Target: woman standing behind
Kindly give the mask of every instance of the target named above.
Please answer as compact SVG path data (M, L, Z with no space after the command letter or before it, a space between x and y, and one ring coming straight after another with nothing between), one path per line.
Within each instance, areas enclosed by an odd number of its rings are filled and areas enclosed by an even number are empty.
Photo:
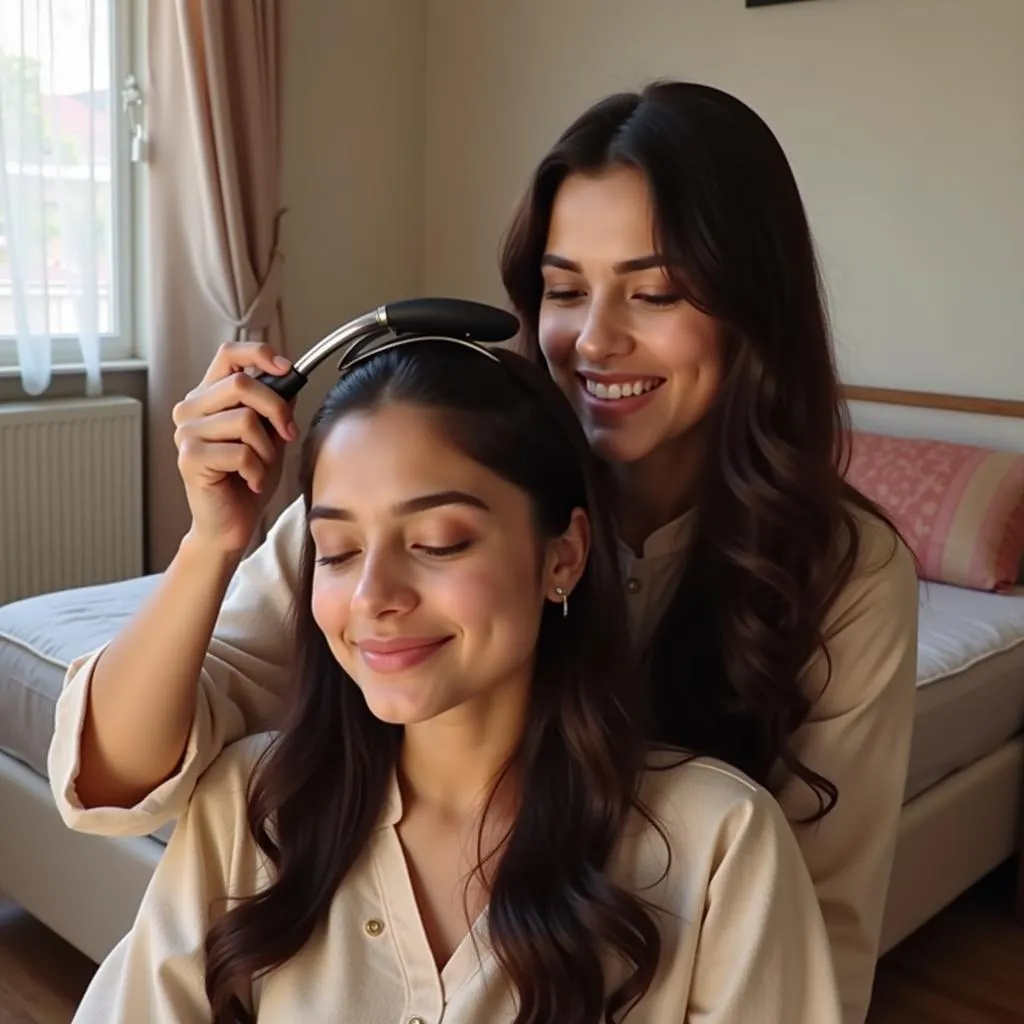
M539 167L507 239L501 266L506 286L524 325L524 347L547 366L576 409L592 445L614 471L622 565L636 640L647 657L654 736L729 761L775 791L795 831L824 916L848 1024L863 1024L871 990L909 754L916 675L917 582L912 559L882 515L842 481L841 405L811 237L797 186L777 139L753 110L718 89L683 83L666 83L602 100L571 125ZM288 405L243 373L248 366L279 373L266 346L226 345L201 385L175 409L182 470L195 522L152 600L108 647L70 667L50 755L50 778L63 815L72 827L100 833L149 833L183 810L199 775L227 742L267 727L287 689L292 650L286 615L297 591L303 519L298 502L281 516L265 544L239 567L238 562L280 471L279 447L291 435ZM280 437L271 441L253 413L269 417Z
M794 825L826 919L848 1024L862 1024L868 1008L910 749L916 679L918 587L913 559L881 512L843 480L842 406L811 233L793 173L774 135L753 110L719 90L680 82L603 99L569 127L537 168L506 237L501 264L504 285L524 324L523 347L541 357L576 409L594 449L610 463L619 486L618 524L632 622L649 668L653 736L726 759L774 790Z

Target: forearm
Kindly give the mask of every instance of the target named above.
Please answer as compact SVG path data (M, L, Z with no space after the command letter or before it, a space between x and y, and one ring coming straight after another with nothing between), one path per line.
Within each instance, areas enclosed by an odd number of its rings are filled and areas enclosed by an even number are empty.
M131 807L172 774L180 763L195 714L199 677L217 618L238 558L209 551L187 536L151 598L101 654L94 669L81 741L80 765L75 787L83 807Z

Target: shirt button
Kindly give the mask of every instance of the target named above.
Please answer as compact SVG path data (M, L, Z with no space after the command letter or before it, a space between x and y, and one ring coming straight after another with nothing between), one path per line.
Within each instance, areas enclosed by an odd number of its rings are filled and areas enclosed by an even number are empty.
M383 933L384 925L379 919L370 919L365 923L364 928L367 934L372 937L376 937Z
M641 580L634 577L632 577L627 580L626 589L629 594L634 595L640 592L643 585Z
M417 1016L413 1016L408 1022L408 1024L426 1024L425 1020L421 1017Z

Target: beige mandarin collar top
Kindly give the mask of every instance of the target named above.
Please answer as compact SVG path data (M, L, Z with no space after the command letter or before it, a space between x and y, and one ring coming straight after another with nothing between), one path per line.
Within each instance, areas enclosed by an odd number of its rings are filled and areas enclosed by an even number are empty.
M652 532L647 538L639 556L621 539L618 545L620 566L624 579L631 626L635 640L643 650L660 619L661 615L681 575L685 561L685 555L692 543L697 517L697 509L691 509Z
M639 814L627 823L607 868L614 881L650 902L662 941L662 958L649 991L626 1021L635 1024L842 1024L836 985L822 918L799 850L775 800L722 763L706 759L680 764L678 755L652 754L657 769L646 773L640 797L663 828L667 846ZM485 913L479 917L440 972L429 944L396 825L403 809L395 777L377 829L334 896L327 920L296 956L255 983L250 1000L260 1024L304 1022L351 1024L511 1024L516 1001L490 947ZM229 746L201 778L147 889L135 926L98 968L73 1024L201 1024L210 1018L204 988L203 939L223 905L223 894L248 895L264 887L269 877L265 859L247 835L245 785L269 737L258 735ZM622 980L622 966L608 956L605 962L608 988Z
M855 570L822 625L829 656L818 655L807 665L803 681L814 703L808 717L791 739L795 754L837 785L841 797L835 809L816 826L798 823L818 806L798 779L786 778L775 795L791 824L824 917L844 1010L843 1024L864 1024L882 932L883 912L903 800L913 730L916 684L918 581L912 556L885 525L859 513L862 543ZM70 827L89 833L126 836L152 834L186 811L197 783L227 744L272 727L291 681L292 650L288 625L306 522L301 499L284 511L261 546L238 569L221 611L199 682L196 714L179 771L130 808L83 808L75 790L83 728L97 652L85 653L70 665L57 707L47 773L59 812ZM637 642L646 644L681 568L695 521L689 513L653 532L639 557L624 547L619 552ZM704 828L715 831L721 808L708 819L693 809L703 803L692 790L693 777L672 797L684 823L678 846L685 861L702 842ZM124 1017L100 1014L81 1018L103 1022L184 1019L137 1014ZM753 1017L760 1024L799 1024L805 1019L796 1012ZM682 1022L685 998L667 1016L649 1018L654 1024ZM738 883L741 904L757 891L753 876ZM735 1024L752 1018L717 1014L698 1019ZM784 943L785 924L763 956L773 957ZM136 969L156 971L159 946ZM355 1024L362 1018L342 1014L331 1019L300 1015L289 1020L341 1019ZM444 1021L497 1020L501 1017L470 1017L452 1012ZM723 958L734 958L738 950L719 942ZM367 1020L408 1024L385 1013Z

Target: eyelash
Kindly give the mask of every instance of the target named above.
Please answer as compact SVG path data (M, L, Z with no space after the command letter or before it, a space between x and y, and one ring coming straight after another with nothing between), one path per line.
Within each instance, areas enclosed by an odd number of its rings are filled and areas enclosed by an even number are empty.
M646 294L638 294L634 297L650 305L658 307L665 307L676 304L682 299L682 295L673 293L656 295ZM544 298L553 301L571 301L579 297L582 293L576 290L568 291L559 291L549 290L544 293Z
M440 558L449 556L460 553L466 550L470 547L472 542L468 539L449 546L441 547L435 547L419 546L419 550L423 551L432 557Z
M578 297L581 293L577 290L562 290L558 291L552 290L546 290L543 297L548 300L552 300L556 301L560 300L567 301Z
M419 550L433 558L441 558L451 556L467 550L471 545L471 541L467 540L449 546L441 547L417 546ZM316 564L320 566L339 566L344 564L352 558L355 553L347 553L342 555L328 556L321 556L316 559Z

